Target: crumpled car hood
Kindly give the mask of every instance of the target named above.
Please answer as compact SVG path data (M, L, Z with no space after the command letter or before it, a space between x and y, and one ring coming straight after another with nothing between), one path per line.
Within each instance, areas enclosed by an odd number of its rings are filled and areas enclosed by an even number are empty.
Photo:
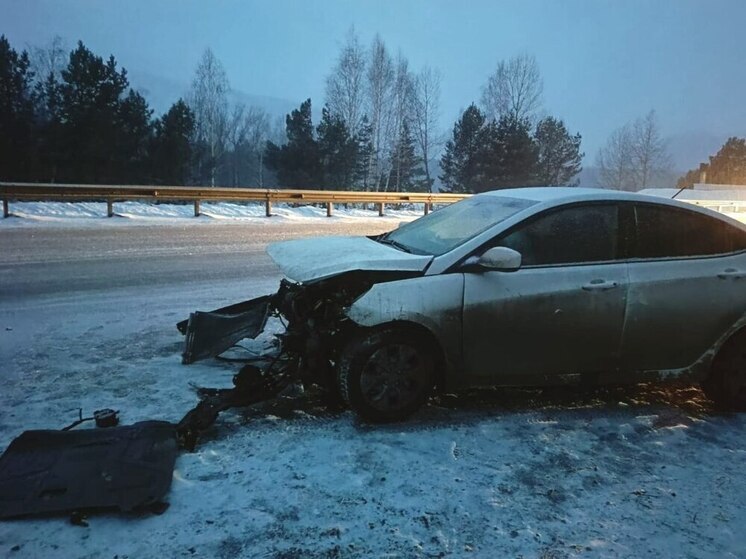
M417 255L404 252L390 246L382 244L362 236L336 236L301 239L270 244L266 251L287 277L295 281L305 283L313 282L351 271L393 271L416 272L424 271L432 259L431 255Z

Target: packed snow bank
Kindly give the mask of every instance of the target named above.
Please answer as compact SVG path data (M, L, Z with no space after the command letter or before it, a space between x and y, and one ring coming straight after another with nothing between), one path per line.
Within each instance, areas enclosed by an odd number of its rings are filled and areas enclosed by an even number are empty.
M107 206L105 202L11 202L10 207L11 215L19 219L0 219L0 226L12 226L27 225L34 222L63 224L75 221L76 226L82 223L100 224L104 219L107 223L128 224L144 223L183 224L185 220L193 223L207 222L214 220L242 222L247 219L266 220L264 204L254 203L236 203L222 202L201 204L201 217L194 218L194 208L192 204L155 204L140 202L122 202L114 204L115 218L107 218ZM364 209L360 207L334 206L332 218L327 217L325 207L309 205L299 206L290 206L286 204L274 204L272 208L272 219L279 220L354 219L360 218L410 220L423 215L423 204L413 204L398 208L385 208L385 217L379 217L377 209Z

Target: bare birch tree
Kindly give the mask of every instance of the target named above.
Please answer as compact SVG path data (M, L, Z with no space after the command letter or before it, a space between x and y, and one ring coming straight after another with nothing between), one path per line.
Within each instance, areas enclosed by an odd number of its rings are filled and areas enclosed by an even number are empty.
M271 139L271 128L269 115L262 109L255 107L251 107L245 115L246 139L250 153L254 159L255 165L255 179L258 187L264 187L264 154L267 141Z
M43 46L35 46L30 49L30 59L35 81L42 82L46 80L51 76L58 80L62 71L67 66L69 53L69 49L66 43L62 37L55 35L47 45Z
M230 181L232 186L237 186L240 182L240 177L241 161L247 137L246 106L239 102L234 105L226 122L225 138L226 146L229 150L230 168Z
M671 169L671 162L666 143L661 136L655 111L651 110L647 115L636 120L631 127L632 147L635 175L634 180L638 189L650 187L658 180L662 179Z
M527 119L533 124L537 117L542 105L543 83L535 56L525 53L499 62L495 70L489 77L482 94L482 105L488 118L498 120L501 116L509 115L519 119Z
M415 138L429 190L432 190L434 180L431 175L430 162L442 145L443 139L438 126L440 114L440 92L441 76L439 72L429 67L424 67L415 78L413 90L413 126Z
M367 107L370 124L372 147L369 163L370 171L367 175L375 179L374 189L379 191L383 177L388 176L387 155L390 137L391 119L391 102L396 76L393 62L380 36L376 35L370 50L368 69L366 74L367 88Z
M614 131L604 146L599 150L597 161L602 185L608 188L633 191L650 187L656 180L665 179L670 170L671 164L666 144L661 136L655 112L651 110L648 114Z
M388 132L392 135L388 138L387 144L390 148L389 154L393 167L386 177L384 190L390 190L390 178L394 179L393 190L400 191L402 172L401 167L403 160L400 150L404 147L399 140L404 127L409 125L412 118L414 83L407 60L400 52L397 58L394 83L391 102L391 126Z
M632 134L628 124L612 132L606 143L599 151L597 158L597 165L599 169L601 183L604 187L617 190L633 190L634 181L633 174Z
M326 104L332 113L343 118L351 134L357 134L364 113L365 95L365 82L366 54L353 27L349 31L344 45L339 55L336 65L326 80Z
M217 166L225 148L227 126L228 122L228 105L227 96L230 89L225 69L209 47L204 52L202 58L197 67L189 100L189 104L195 115L196 131L197 139L206 146L209 156L208 166L211 186L215 186L215 179Z

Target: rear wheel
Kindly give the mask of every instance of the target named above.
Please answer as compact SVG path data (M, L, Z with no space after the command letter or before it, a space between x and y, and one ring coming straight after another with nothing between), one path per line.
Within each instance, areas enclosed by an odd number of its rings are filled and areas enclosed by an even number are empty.
M435 359L432 344L428 337L412 329L401 327L390 327L366 333L350 342L340 356L337 373L341 395L352 410L364 419L373 422L388 422L402 420L410 415L424 404L434 384Z
M738 411L746 411L746 329L730 338L723 346L714 360L709 374L706 380L701 384L706 395L715 402L718 407L729 410Z

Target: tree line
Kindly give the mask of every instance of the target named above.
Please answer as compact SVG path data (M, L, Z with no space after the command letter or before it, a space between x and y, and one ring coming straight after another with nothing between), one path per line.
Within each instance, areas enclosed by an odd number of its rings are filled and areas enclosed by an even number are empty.
M499 62L493 74L489 76L481 101L483 109L471 104L456 122L448 140L439 128L441 79L438 71L428 66L414 72L401 52L395 58L378 35L366 49L352 28L326 81L326 96L320 125L314 130L311 120L311 99L305 102L286 119L287 143L282 146L268 144L267 161L282 183L301 188L323 183L332 188L341 187L380 191L432 191L438 176L441 190L459 192L477 192L514 186L576 184L575 178L581 169L580 134L571 134L560 119L542 115L542 82L536 59L526 54Z
M202 184L234 186L352 189L379 191L432 191L438 177L444 190L469 192L531 184L572 184L581 167L580 134L570 134L560 119L541 115L543 86L535 58L525 54L499 63L484 87L480 110L474 103L457 119L449 139L439 127L441 75L429 66L414 72L401 52L394 58L379 35L365 48L352 28L327 78L320 122L314 125L310 98L278 123L263 109L229 101L230 85L224 67L208 48L197 65L189 92L157 117L145 98L130 86L128 75L112 55L106 60L79 42L69 53L61 38L27 52L14 50L5 36L0 37L0 173L2 180L120 184Z
M154 119L145 99L130 87L126 71L119 68L113 56L106 60L94 54L81 43L70 52L66 65L57 54L59 43L55 43L33 62L27 52L16 52L3 35L0 39L0 133L0 171L3 179L48 182L122 183L183 181L187 172L183 164L190 159L193 147L190 139L194 124L194 115L185 102L177 101L163 117Z
M698 168L689 171L678 180L677 187L682 188L691 188L695 183L704 182L712 184L735 185L746 185L746 138L730 137L714 156L710 156L708 162L700 164Z
M229 89L224 70L209 49L202 56L189 94L178 100L161 116L155 117L145 98L131 87L126 70L119 67L113 55L106 59L95 54L80 41L68 54L58 37L45 47L19 52L13 49L5 36L0 36L0 179L37 182L115 184L218 184L230 186L264 184L264 146L274 132L269 115L261 109L235 104L229 107L226 96Z
M81 41L69 52L60 38L28 52L14 50L4 35L0 39L0 179L7 180L96 183L195 184L239 186L348 189L379 191L433 191L475 192L523 185L575 185L582 166L581 134L569 130L562 119L548 114L543 105L543 83L536 58L527 53L499 61L485 82L479 102L468 105L447 133L440 126L440 72L427 66L414 71L403 53L393 55L379 35L364 46L353 28L348 33L325 80L325 93L318 123L309 98L281 121L262 109L231 100L231 87L223 65L208 48L197 65L190 89L163 114L156 117L145 98L131 87L127 73L111 55L107 60L93 53ZM653 111L613 132L596 157L600 186L631 190L656 186L671 174L670 156ZM718 165L726 154L709 162L711 181L719 176ZM738 150L734 142L726 151ZM680 182L692 182L688 174Z

